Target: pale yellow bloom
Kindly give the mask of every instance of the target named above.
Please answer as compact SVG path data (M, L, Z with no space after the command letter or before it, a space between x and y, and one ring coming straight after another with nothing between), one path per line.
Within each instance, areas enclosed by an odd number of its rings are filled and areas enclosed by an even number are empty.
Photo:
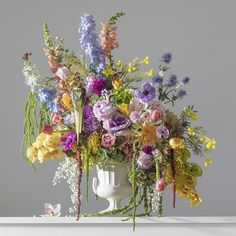
M171 138L169 142L169 145L174 149L183 149L185 146L184 139L180 138Z
M69 95L65 93L65 95L64 93L61 99L61 102L64 107L69 110L72 110L73 106L71 96L69 96Z
M118 107L121 112L125 115L128 116L130 112L129 107L129 105L124 103L123 103L118 106Z
M112 85L114 89L118 89L123 87L123 83L121 79L119 78L113 78L112 81Z
M37 159L38 155L38 149L35 147L29 147L27 150L27 157L30 161L34 163Z

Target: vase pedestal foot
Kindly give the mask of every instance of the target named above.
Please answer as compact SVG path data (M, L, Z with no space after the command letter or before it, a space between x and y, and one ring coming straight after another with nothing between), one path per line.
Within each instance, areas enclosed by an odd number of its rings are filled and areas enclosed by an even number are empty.
M116 210L121 208L121 203L120 205L121 201L122 200L111 199L107 199L109 202L109 207L106 209L99 212L100 213L102 213L110 211Z

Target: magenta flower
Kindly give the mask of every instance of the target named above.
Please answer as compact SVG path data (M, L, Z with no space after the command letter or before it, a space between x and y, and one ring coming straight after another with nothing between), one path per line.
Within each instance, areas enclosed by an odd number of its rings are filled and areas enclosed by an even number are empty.
M105 79L96 79L93 84L93 89L94 93L95 93L99 95L101 95L102 92L105 88L106 90L107 84L107 83Z
M151 155L153 150L152 146L146 145L148 146L144 146L143 148L143 152L149 155Z
M114 112L109 118L104 120L103 123L103 128L108 131L112 132L116 132L122 130L123 130L130 126L130 122L131 123L127 117L122 114L118 112Z
M137 89L134 93L135 97L146 103L154 99L156 95L156 90L154 86L149 83L144 83L142 86L142 91L141 91Z
M76 140L76 134L70 131L67 131L65 135L61 137L61 145L63 149L64 152L67 152L72 147Z
M138 167L142 169L150 169L150 168L152 165L152 157L149 155L143 152L140 152L140 155L137 161Z
M117 109L111 102L104 100L96 102L94 106L93 105L93 110L94 114L99 121L101 121L105 119L108 119L113 113L117 111Z

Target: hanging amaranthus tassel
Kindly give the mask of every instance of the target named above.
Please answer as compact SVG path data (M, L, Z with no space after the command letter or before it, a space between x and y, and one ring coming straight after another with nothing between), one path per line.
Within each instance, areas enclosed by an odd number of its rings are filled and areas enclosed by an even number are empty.
M78 186L77 184L78 188L77 186L78 190L78 200L77 215L77 220L79 220L80 216L81 200L81 193L80 189L82 177L82 163L81 154L81 150L79 149L77 153L76 160L77 160L77 164L78 180Z
M175 208L176 202L176 186L175 177L176 173L175 168L174 153L174 149L171 148L169 152L169 157L171 161L172 179L173 177L173 208Z
M101 47L102 45L103 52L105 56L108 56L111 50L119 47L119 44L117 38L116 30L117 28L115 24L108 22L102 22L102 29L100 33L101 43Z

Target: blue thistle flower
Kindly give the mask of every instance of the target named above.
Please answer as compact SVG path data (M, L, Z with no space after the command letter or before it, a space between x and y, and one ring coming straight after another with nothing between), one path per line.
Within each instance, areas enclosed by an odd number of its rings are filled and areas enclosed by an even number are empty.
M181 89L179 90L178 90L177 95L179 98L183 98L186 94L187 96L187 92L185 90Z
M170 75L169 79L168 79L166 84L169 86L173 86L177 85L178 81L177 80L177 76L175 74L171 74L173 75Z
M162 55L162 60L166 63L170 63L172 60L172 54L170 53L164 53L166 54Z
M158 76L160 75L155 75L157 76L153 77L153 83L158 85L162 83L163 81L163 77Z
M189 77L185 77L180 81L184 84L188 84L190 82L190 78Z
M80 41L81 47L85 55L88 55L90 58L90 64L91 68L97 71L98 73L102 71L105 67L105 55L103 54L101 45L99 45L98 41L98 37L96 31L96 24L94 19L92 15L87 14L83 14L85 15L81 17L81 23L79 28L79 32L81 36Z

